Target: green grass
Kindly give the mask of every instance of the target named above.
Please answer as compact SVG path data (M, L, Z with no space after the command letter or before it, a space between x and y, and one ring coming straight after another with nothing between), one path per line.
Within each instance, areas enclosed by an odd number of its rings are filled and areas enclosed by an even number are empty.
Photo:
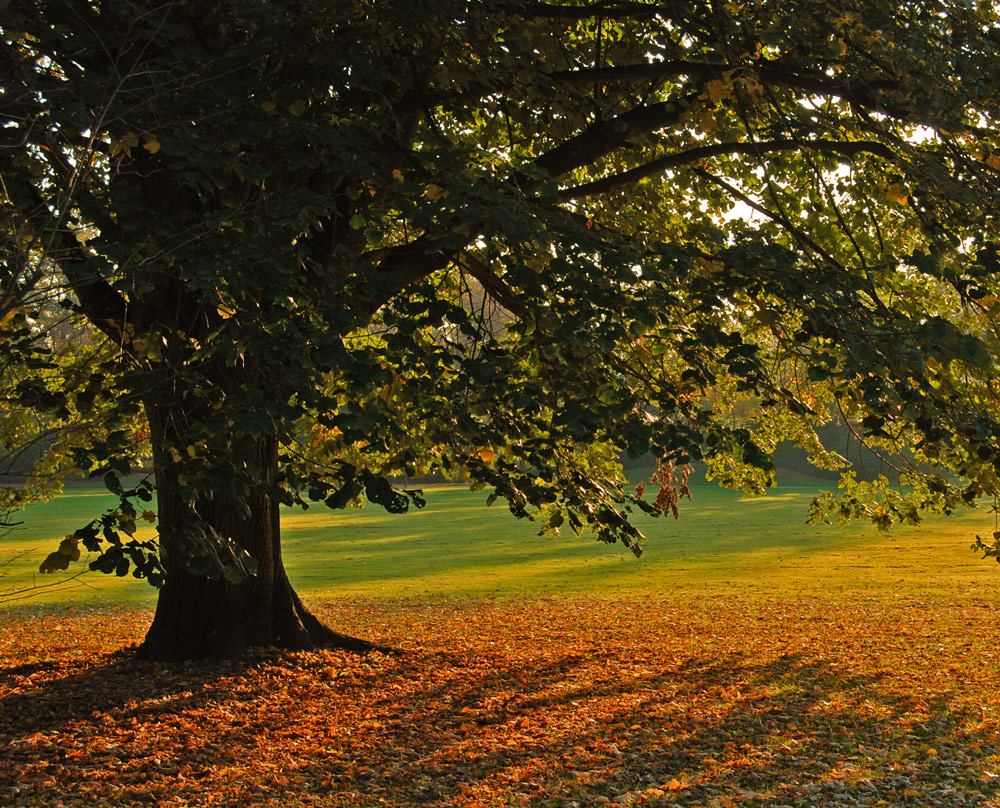
M618 545L607 546L586 536L537 537L535 524L514 519L501 505L484 508L484 495L448 487L429 489L427 508L396 518L376 508L333 512L316 505L307 512L287 511L283 520L284 556L292 581L305 596L371 596L376 597L500 595L577 592L604 594L739 594L752 597L824 596L834 593L923 595L948 598L993 597L1000 579L1000 565L980 560L968 548L975 533L992 530L992 517L984 509L948 519L938 517L916 528L896 528L886 535L865 524L831 527L805 525L806 508L813 490L780 489L763 498L745 499L734 493L707 486L694 488L694 500L682 502L681 519L644 519L641 526L649 538L644 555L638 559ZM66 576L39 576L36 567L64 535L85 523L114 500L104 491L77 489L22 513L23 525L0 540L0 587L0 593L64 580ZM143 582L87 573L72 581L29 593L26 603L70 602L154 604L155 592ZM85 568L83 563L71 566L70 573Z

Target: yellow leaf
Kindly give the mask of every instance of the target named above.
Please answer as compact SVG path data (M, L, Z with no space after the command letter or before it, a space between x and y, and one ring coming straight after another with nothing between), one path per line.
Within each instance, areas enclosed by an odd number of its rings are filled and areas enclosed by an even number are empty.
M150 510L146 510L142 512L141 518L151 524L156 522L157 517L156 513Z
M488 446L484 445L478 447L477 452L478 457L485 462L490 462L496 458L496 453Z
M120 138L113 140L112 145L111 153L113 157L123 153L127 156L131 155L131 148L137 146L139 142L138 135L134 133L128 133Z
M714 114L711 108L705 107L700 111L699 115L695 118L694 122L698 129L704 133L709 134L716 128L717 122Z
M673 778L668 785L668 790L674 791L681 790L683 787L682 783L676 778Z
M145 149L151 154L155 154L159 151L161 147L159 142L154 137L145 143L143 147Z
M986 160L987 165L996 170L1000 170L1000 154L993 153Z
M713 80L708 83L707 88L708 95L713 103L717 103L728 95L727 83L722 80Z
M907 788L902 791L904 796L909 797L917 797L921 795L921 793L919 790L912 788Z
M405 179L402 171L397 168L392 171L393 178L401 182Z
M900 205L908 205L908 197L903 191L902 187L897 183L893 183L886 188L886 198L890 201Z
M443 198L446 194L443 188L433 183L428 185L425 191L425 195L432 200L437 200Z
M13 308L4 313L0 318L0 330L4 329L7 325L13 318L17 312L21 310L20 308Z

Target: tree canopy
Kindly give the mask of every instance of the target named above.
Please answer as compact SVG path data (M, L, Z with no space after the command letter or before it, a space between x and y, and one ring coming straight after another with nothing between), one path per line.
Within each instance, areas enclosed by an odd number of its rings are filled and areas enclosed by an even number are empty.
M2 22L4 150L0 335L9 356L3 370L5 451L23 438L13 414L45 412L50 465L104 475L123 504L73 538L97 554L95 567L162 583L160 606L144 651L158 657L229 653L259 641L298 645L331 640L301 606L281 570L277 504L344 506L362 497L395 513L423 504L421 493L393 485L400 474L457 473L548 533L568 528L641 549L630 513L674 511L685 464L701 459L721 482L762 490L774 477L770 454L779 440L797 441L817 464L848 471L842 490L814 503L815 518L862 516L883 526L997 494L1000 438L994 373L998 348L997 182L1000 177L1000 28L991 2L509 2L306 0L287 4L14 0ZM814 430L833 417L846 422L872 453L901 470L906 488L858 482ZM649 454L659 463L660 496L626 489L619 460ZM148 439L156 478L125 491L119 477L133 467ZM131 538L155 486L158 541ZM52 339L57 310L83 337Z

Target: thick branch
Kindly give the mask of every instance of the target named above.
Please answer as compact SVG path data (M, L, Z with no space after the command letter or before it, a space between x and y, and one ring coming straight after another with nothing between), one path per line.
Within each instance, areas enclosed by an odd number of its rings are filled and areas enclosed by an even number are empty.
M374 312L410 284L418 281L436 271L444 268L453 260L457 260L482 286L487 295L505 309L518 316L524 316L525 310L516 301L517 293L491 270L486 264L467 252L461 252L453 248L434 250L435 240L422 237L415 241L383 251L379 264L380 287L371 299L370 308Z
M513 314L524 317L525 313L524 308L516 302L516 293L500 278L496 275L488 265L468 253L463 253L459 260L461 264L481 285L488 296L505 309Z
M372 252L361 257L377 260L377 270L370 276L375 279L369 299L369 310L372 314L408 286L447 266L455 257L455 249L444 246L442 239L433 239L426 236L421 236L413 241L393 247Z
M607 84L637 81L662 80L685 76L709 79L720 76L724 70L732 69L730 65L692 62L684 60L666 60L646 63L595 68L582 68L552 72L547 75L551 78L568 86L591 88L595 82Z
M32 188L31 192L35 203L32 210L26 212L26 218L31 224L39 241L47 234L51 234L51 243L58 245L58 249L46 248L47 256L60 266L78 300L83 312L92 323L115 341L121 341L128 318L128 308L126 300L103 278L89 266L89 258L73 234L52 218L47 205L36 190Z
M638 136L680 123L692 104L697 103L702 94L697 91L672 100L634 108L610 120L598 122L543 154L534 161L534 165L550 177L556 177L588 164L616 149L630 144ZM803 75L770 65L756 65L753 70L763 83L797 88L812 93L839 97L858 107L878 110L897 116L903 115L900 111L891 109L877 98L877 93L896 86L892 81L876 81L854 87L819 76ZM732 69L729 65L674 60L661 63L565 71L551 74L552 78L574 84L589 85L595 81L628 80L675 77L683 75L702 80L711 80ZM530 191L539 183L520 174L516 179L522 190Z
M696 92L672 101L637 107L610 120L599 122L540 156L534 162L534 166L550 177L557 177L574 169L588 164L617 148L628 145L635 136L640 135L679 123L698 96ZM537 186L538 182L519 175L518 183L523 190L528 191Z
M748 154L758 156L781 151L806 149L837 154L849 158L864 152L875 154L891 160L897 156L885 145L874 141L837 141L783 139L767 142L721 143L695 148L665 156L629 170L578 186L565 189L559 193L559 199L568 200L605 193L673 168L694 163L704 159L724 155Z
M746 67L739 67L724 63L695 62L683 60L664 60L666 61L596 68L586 68L562 71L549 74L552 78L568 85L590 87L596 82L611 83L637 81L662 80L685 76L709 81L721 77L727 72L738 71L744 74L755 74L762 83L796 88L819 95L835 96L865 108L884 108L884 104L877 98L877 94L898 87L898 81L889 79L855 85L834 81L823 75L811 72L803 74L765 63L755 63Z
M638 2L607 2L603 0L598 2L568 6L549 3L528 3L513 10L520 16L527 19L545 18L564 19L586 19L599 15L608 18L629 18L652 19L658 16L662 10L658 4Z

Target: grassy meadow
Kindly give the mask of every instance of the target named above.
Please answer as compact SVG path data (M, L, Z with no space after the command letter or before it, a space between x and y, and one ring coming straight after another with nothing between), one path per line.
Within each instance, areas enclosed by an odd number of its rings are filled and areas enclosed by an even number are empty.
M485 494L445 485L427 488L428 507L395 517L374 506L335 512L316 504L307 511L286 509L282 523L284 556L293 583L306 597L512 596L533 593L591 593L605 595L637 595L731 593L746 596L828 595L835 592L879 593L904 592L952 598L993 596L1000 583L1000 564L982 561L968 549L975 534L992 531L993 517L985 508L881 533L868 524L829 526L805 524L806 510L813 488L776 488L764 497L750 498L708 485L693 488L693 499L681 502L681 518L640 519L648 539L641 559L619 546L596 542L589 536L538 537L535 523L513 518L501 503L485 508ZM108 603L153 604L156 593L144 583L87 572L68 582L68 577L85 569L86 557L64 574L39 576L37 566L65 534L84 524L114 501L102 488L75 488L52 501L23 511L23 524L0 540L0 593L11 593L40 584L47 586L26 593L25 603Z

